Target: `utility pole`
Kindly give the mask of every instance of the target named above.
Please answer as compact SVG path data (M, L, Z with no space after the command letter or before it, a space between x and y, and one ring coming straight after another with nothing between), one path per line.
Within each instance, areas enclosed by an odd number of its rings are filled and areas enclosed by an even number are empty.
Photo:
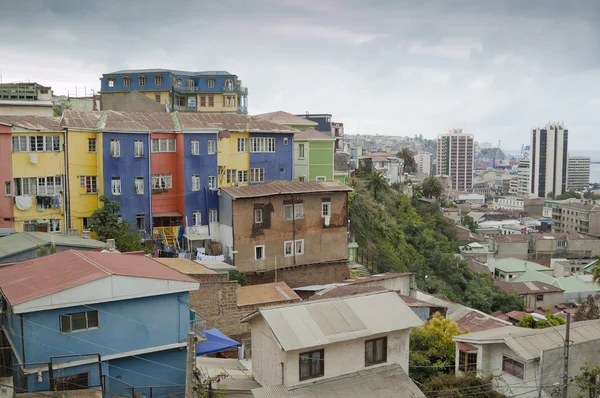
M567 312L566 315L567 318L564 347L564 364L563 387L563 395L562 393L563 398L568 398L568 391L569 371L568 367L569 357L570 333L571 314Z
M190 331L187 336L187 345L186 368L186 375L185 394L185 398L192 398L194 394L194 372L195 366L194 361L196 353L196 346L195 348L196 337L194 333Z

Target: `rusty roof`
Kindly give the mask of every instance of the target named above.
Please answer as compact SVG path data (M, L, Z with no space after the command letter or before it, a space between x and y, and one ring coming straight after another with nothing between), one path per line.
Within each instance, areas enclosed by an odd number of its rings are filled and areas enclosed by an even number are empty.
M78 111L66 110L63 114L61 121L61 125L64 127L77 128L92 129L96 129L100 119L103 113L99 111Z
M495 280L494 283L497 286L502 290L508 292L513 292L519 295L530 294L538 294L549 293L564 292L564 290L558 287L542 282L537 281L525 282L513 282L511 283L503 281L499 281Z
M395 155L385 152L372 152L374 153L369 153L364 155L365 157L374 158L380 158L395 157Z
M332 286L314 294L309 300L332 299L332 298L352 296L354 295L389 290L382 287L376 286L366 286L347 285L343 286Z
M457 319L454 319L457 323L460 330L464 330L467 329L471 332L475 332L497 328L504 327L508 325L508 323L496 318L480 312L476 310L468 312L463 316Z
M568 233L537 233L531 234L534 240L553 240L551 239L560 240L598 240L595 237L577 233L575 232L570 232Z
M293 128L266 120L261 119L255 116L235 114L208 114L189 112L175 112L174 116L181 130L206 129L219 129L232 131L249 132L282 133L293 133L297 131Z
M60 131L62 130L60 123L60 118L53 117L35 116L18 116L2 115L0 118L0 123L6 124L31 130Z
M353 190L350 187L335 181L316 182L298 181L292 181L274 180L269 182L243 187L224 187L220 189L235 199L246 198L262 197L280 195L303 194L307 194L323 192L349 192Z
M255 115L258 118L276 123L287 125L288 124L299 125L312 126L316 126L319 124L308 119L300 117L290 113L283 111L277 111Z
M389 279L407 276L415 274L411 272L399 273L389 273L379 274L351 279L343 280L344 283L352 284L356 284L373 281Z
M401 299L410 307L419 307L440 308L441 306L423 301L409 296L399 294L399 292L396 292ZM444 307L442 308L446 308L448 307Z
M53 294L113 275L169 280L185 282L197 282L185 275L144 256L122 254L107 252L80 251L70 250L11 265L0 267L0 289L11 305L16 305Z
M103 130L132 131L176 131L175 125L171 114L164 112L120 112L109 110L104 113L103 124L99 127Z
M207 268L201 264L191 260L183 258L168 258L160 257L153 259L175 270L184 274L191 275L215 275L218 273L215 271Z
M308 129L310 130L303 131L295 134L294 139L322 139L335 140L334 138L328 135L314 129Z
M496 238L497 242L502 243L521 243L528 242L529 240L529 235L527 234L509 234L505 235L502 235Z
M277 282L271 283L239 287L238 291L237 305L242 306L258 304L273 303L288 301L301 301L301 298L284 282Z

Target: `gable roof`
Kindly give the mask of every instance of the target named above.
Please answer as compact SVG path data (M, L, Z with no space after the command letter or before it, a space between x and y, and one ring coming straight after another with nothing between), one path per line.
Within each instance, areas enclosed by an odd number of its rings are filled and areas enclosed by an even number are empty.
M97 111L81 111L65 110L63 114L61 121L61 125L64 127L77 128L92 129L96 129L103 112Z
M153 259L177 271L187 275L217 275L217 272L206 267L198 262L189 259L183 258L173 258L161 257Z
M559 292L564 292L564 290L560 288L547 283L542 282L538 281L518 282L514 282L510 283L508 282L495 280L494 283L497 286L502 290L508 292L513 292L519 295L534 294L552 293Z
M207 114L192 112L173 112L180 129L184 130L203 129L212 129L225 130L237 132L252 132L275 133L293 133L298 131L290 127L270 121L261 119L255 116L235 114Z
M35 116L22 116L0 115L0 123L23 128L25 129L39 131L61 131L60 118L55 117Z
M129 277L187 283L188 290L194 290L193 284L197 286L197 282L191 278L144 256L121 254L106 252L79 251L69 250L23 262L0 267L0 289L7 300L14 307L75 288L80 287L89 283L113 276ZM113 300L115 292L102 292L100 296L108 299L108 294ZM154 295L152 291L144 291L142 295ZM44 305L56 304L51 302ZM121 288L127 290L131 287ZM15 308L15 313L20 309Z
M57 246L64 246L74 248L94 249L105 248L107 243L92 239L87 239L77 235L62 234L58 233L34 232L21 232L11 234L0 238L0 259L12 256L19 253L36 249L39 247L49 245L53 243Z
M299 301L302 299L284 282L276 282L274 283L270 283L246 286L239 287L238 290L237 305L240 306L288 301Z
M304 349L366 337L378 334L407 329L422 325L422 321L418 317L401 299L395 292L381 292L327 300L316 300L281 306L263 308L243 318L241 322L247 322L259 316L263 318L281 348L285 351Z
M305 118L300 117L290 113L282 111L276 111L274 112L265 113L254 115L257 117L264 120L270 121L281 124L288 125L297 125L312 126L316 126L319 124Z
M318 131L314 129L309 129L295 134L293 139L313 139L328 140L335 141L335 138L332 137L322 132Z
M177 131L171 114L164 112L121 112L110 110L104 112L97 129L103 130L114 131Z
M293 181L274 180L267 182L244 187L222 187L221 190L229 195L234 199L261 197L280 195L317 193L322 192L349 192L353 189L336 181L315 182L301 181Z
M524 272L528 270L541 271L550 271L551 269L537 263L521 259L513 258L504 258L495 261L495 269L501 270L501 271L509 273L514 272Z

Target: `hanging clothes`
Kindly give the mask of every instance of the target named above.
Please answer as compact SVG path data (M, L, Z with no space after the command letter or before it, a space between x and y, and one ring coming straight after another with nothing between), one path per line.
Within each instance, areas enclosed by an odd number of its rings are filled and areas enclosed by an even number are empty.
M60 195L56 195L52 197L52 207L55 208L60 208L61 206L61 197Z
M15 204L18 210L25 211L31 208L32 204L32 197L30 196L16 196L15 199Z
M52 205L53 201L52 197L46 196L36 196L36 200L38 208L38 211L42 212L46 209L52 208Z

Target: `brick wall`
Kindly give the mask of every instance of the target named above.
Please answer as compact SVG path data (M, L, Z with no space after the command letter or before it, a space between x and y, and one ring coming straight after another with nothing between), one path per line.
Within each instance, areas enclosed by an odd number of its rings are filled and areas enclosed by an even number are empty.
M286 282L291 288L310 285L319 284L339 283L350 278L349 269L346 261L336 263L312 264L286 268L277 270L277 280ZM275 271L257 273L247 273L246 278L251 285L258 284L275 282Z

